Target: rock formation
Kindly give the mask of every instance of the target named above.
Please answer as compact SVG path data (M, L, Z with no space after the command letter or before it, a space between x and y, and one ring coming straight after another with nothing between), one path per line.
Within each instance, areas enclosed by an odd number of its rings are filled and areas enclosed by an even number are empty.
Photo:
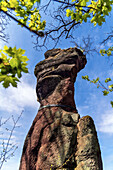
M80 50L76 48L63 49L65 50L57 49L50 50L45 53L45 59L36 65L35 70L35 75L37 78L37 84L36 89L37 95L37 99L40 103L40 108L35 118L29 131L24 144L22 156L20 164L20 170L53 170L57 169L74 170L102 170L102 165L101 154L94 123L91 117L86 116L81 119L77 111L74 99L74 83L76 79L78 72L85 67L86 62L86 58Z

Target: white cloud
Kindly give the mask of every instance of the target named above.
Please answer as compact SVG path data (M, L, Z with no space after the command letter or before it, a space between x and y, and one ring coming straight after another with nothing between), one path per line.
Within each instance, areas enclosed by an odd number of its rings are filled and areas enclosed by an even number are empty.
M103 96L101 91L98 91L100 90L95 88L94 90L90 91L88 91L87 96L88 97L84 98L85 100L78 104L77 108L81 117L85 115L90 115L93 119L94 120L97 131L103 132L104 133L113 134L113 108L111 106L110 101L113 99L111 95L110 94L107 96ZM80 94L77 95L81 96L81 92Z
M19 161L15 156L9 160L7 161L9 162L5 162L3 165L2 170L17 170L19 166Z
M13 128L13 123L14 123L11 117L11 115L14 115L15 120L17 120L17 118L20 114L23 109L29 108L30 110L35 109L37 110L39 106L39 104L37 101L36 93L35 90L36 84L35 80L36 80L33 76L30 75L24 76L23 77L21 80L21 83L18 83L18 88L10 87L6 89L3 88L1 84L0 89L0 118L3 117L2 120L3 123L9 116L10 118L6 124L0 127L0 150L2 150L2 146L1 144L4 138L5 146L6 144L8 139L10 134L11 133L4 128L8 127L6 128L11 129ZM9 159L7 164L6 162L3 166L2 170L10 169L13 170L18 169L19 165L19 161L21 152L20 150L22 146L21 147L23 140L23 134L21 134L20 128L16 128L13 132L13 134L10 142L19 146L19 150L18 148L19 154L16 150L15 156L16 155L13 159L12 157L10 161ZM19 122L17 125L23 124ZM25 116L22 120L23 121L25 120ZM24 130L25 132L25 129Z
M98 130L105 133L112 133L113 135L113 111L112 107L110 111L110 109L105 111L106 112L102 115L101 120L99 125L99 129Z
M39 104L37 101L35 89L35 85L33 85L32 81L30 82L27 81L30 79L32 80L32 76L29 75L28 77L27 75L27 79L23 78L21 82L22 83L18 83L18 87L17 88L11 87L10 87L6 89L3 88L1 84L0 91L0 110L6 112L15 112L20 114L20 112L21 112L23 108L27 106L28 107L38 108Z

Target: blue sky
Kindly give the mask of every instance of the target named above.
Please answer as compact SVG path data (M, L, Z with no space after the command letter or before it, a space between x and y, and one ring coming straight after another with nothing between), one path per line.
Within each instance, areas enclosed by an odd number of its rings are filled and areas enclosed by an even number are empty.
M35 89L36 85L36 79L33 73L35 65L40 61L44 59L44 52L47 50L45 49L42 51L36 51L33 47L33 43L34 39L30 36L33 35L25 29L18 26L15 22L11 21L7 28L7 32L10 36L9 44L5 44L8 46L14 46L19 47L26 50L26 54L30 60L28 62L29 74L24 74L22 78L20 83L18 84L18 88L9 87L8 89L4 89L0 84L0 117L2 116L4 120L14 114L15 120L19 116L22 110L24 110L21 118L18 123L20 127L16 129L13 134L12 142L17 143L19 149L15 152L15 156L6 162L1 170L18 170L19 164L20 159L25 138L34 118L38 112L39 104L37 101ZM94 53L94 55L87 56L88 61L86 66L83 70L78 73L77 79L75 85L75 102L77 106L78 111L81 117L86 115L90 115L94 120L97 131L99 141L101 149L104 168L104 170L112 170L113 164L113 109L110 104L110 101L113 100L112 92L109 96L104 97L101 91L101 89L97 89L96 86L82 79L82 75L88 75L91 79L99 77L102 82L104 82L105 78L109 77L113 79L113 66L111 66L112 59L110 62L107 58ZM107 22L101 27L96 26L95 29L92 24L87 24L75 30L76 39L77 43L81 44L83 35L87 38L87 35L93 35L93 39L97 41L93 45L99 48L101 47L96 43L106 36L106 33L110 31L110 27L112 26L113 17L111 17L108 22ZM61 43L56 46L59 48L67 48L75 46L68 40L62 39ZM2 141L2 137L1 132L4 131L4 137L7 142L8 133L5 129L6 126L0 128L0 144ZM11 119L7 123L7 127L11 127L13 123ZM113 41L108 41L107 47L113 45ZM0 48L4 47L3 46L4 44L1 40L0 44ZM52 44L50 42L50 49Z

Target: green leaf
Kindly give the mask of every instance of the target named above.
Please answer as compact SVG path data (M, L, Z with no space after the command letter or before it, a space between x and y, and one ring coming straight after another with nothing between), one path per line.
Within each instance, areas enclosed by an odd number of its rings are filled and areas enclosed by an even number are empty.
M101 86L97 85L97 89L98 88Z
M113 90L113 84L112 84L108 86L110 92L112 92Z
M66 10L66 15L67 17L71 16L72 11L69 9Z
M87 74L86 76L82 76L82 80L83 79L90 81L89 78L89 76Z
M3 85L4 88L8 88L10 85L10 78L7 76L4 81L2 85Z
M104 96L107 96L109 93L110 92L105 90L103 91L102 91Z
M7 70L5 68L1 68L1 73L3 74L7 74Z
M99 77L97 77L96 82L96 84L99 80Z
M2 59L6 59L8 57L3 53L1 53L1 57Z
M28 61L28 60L27 56L23 56L23 55L25 52L26 51L20 48L18 49L17 50L15 46L14 48L10 47L4 46L4 50L1 50L0 65L0 82L4 82L1 84L6 88L10 86L10 83L13 87L17 87L17 81L18 83L19 79L17 79L22 77L22 72L27 73L28 73L28 68L26 67L27 65L26 61Z
M25 52L26 51L20 48L16 51L18 51L19 55L23 55Z
M16 81L20 82L18 78L17 77L13 77L13 80Z
M113 101L110 102L112 106L113 108Z
M6 52L8 49L8 48L5 44L4 49Z
M17 87L17 82L13 80L12 82L11 80L11 83L13 87Z
M21 78L22 77L21 70L19 69L17 69L17 74L18 78Z
M22 67L22 70L24 73L28 73L28 68L24 67Z
M16 68L14 67L18 68L19 64L19 62L17 58L13 58L10 60L10 64L12 68Z
M17 83L14 78L10 76L10 83L11 83L13 87L17 87Z
M106 78L105 83L109 83L107 82L111 81L111 78Z
M113 88L113 84L108 86L109 88Z
M4 80L6 77L6 75L0 75L0 82L4 81Z
M28 56L21 56L20 60L23 62L25 62L29 60L27 57Z

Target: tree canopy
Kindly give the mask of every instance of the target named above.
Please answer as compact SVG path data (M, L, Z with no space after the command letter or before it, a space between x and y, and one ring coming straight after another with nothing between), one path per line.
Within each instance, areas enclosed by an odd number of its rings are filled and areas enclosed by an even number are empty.
M0 34L0 38L5 41L6 39L5 35L3 32L5 28L5 24L8 24L9 18L12 19L20 25L35 34L37 42L36 44L36 48L47 47L47 43L48 39L55 42L53 48L56 46L62 36L65 36L66 39L73 40L73 33L77 27L88 22L89 22L95 26L97 25L101 26L109 17L112 10L113 0L91 0L93 1L85 0L48 0L47 2L43 2L43 4L40 8L40 0L0 0L0 11L2 22L2 26L0 25L2 29L2 34ZM16 50L16 47L9 47L5 46L4 49L0 49L0 81L5 88L9 87L11 83L11 85L17 88L17 83L22 76L22 72L28 73L27 64L28 59L27 56L24 56L25 50L20 48ZM105 85L98 78L91 81L87 75L82 78L86 80L97 85L97 88L101 87L103 89L103 95L105 96L113 91L113 84L110 84L111 80L110 78L106 78ZM55 21L49 28L47 21L41 19L41 12L45 13L51 3L55 3L55 8L50 13L51 18ZM107 55L107 57L112 56L113 48L112 46L107 49L101 49L100 52L101 56ZM104 44L113 37L113 32L111 32L106 39L104 39L102 43ZM113 101L111 101L112 106L113 108ZM83 51L87 51L84 47Z

